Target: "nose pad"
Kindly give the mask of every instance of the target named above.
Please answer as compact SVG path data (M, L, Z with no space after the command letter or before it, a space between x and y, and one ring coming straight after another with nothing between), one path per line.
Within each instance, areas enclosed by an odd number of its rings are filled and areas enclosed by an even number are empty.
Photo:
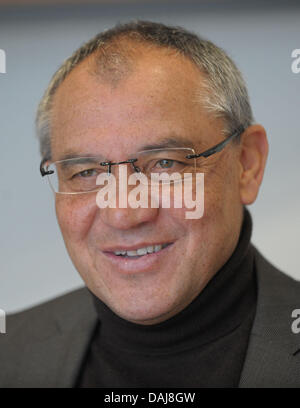
M135 163L139 160L137 159L130 159L127 161L131 163L133 168L135 172L140 173L141 171L141 170Z
M136 158L134 159L129 159L125 161L117 162L114 163L110 161L106 162L101 162L100 165L103 166L108 166L108 174L111 174L111 169L113 165L118 165L125 164L129 163L133 165L132 166L135 172L141 172L140 168L137 165L136 167L135 161L136 163L138 159Z
M113 164L116 164L114 163L113 163L110 161L106 162L100 162L100 166L108 166L108 174L111 174L111 168Z

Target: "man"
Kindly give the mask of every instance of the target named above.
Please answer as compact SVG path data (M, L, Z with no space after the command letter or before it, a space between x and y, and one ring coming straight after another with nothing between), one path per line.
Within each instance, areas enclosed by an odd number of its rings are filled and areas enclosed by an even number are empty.
M48 177L54 191L57 217L69 255L87 287L7 318L7 335L1 337L0 386L20 387L299 387L299 343L291 328L291 312L298 307L299 284L272 266L251 243L252 219L246 207L255 201L261 184L268 153L268 144L265 129L254 122L244 81L236 66L220 48L182 29L149 22L137 22L118 26L97 36L74 53L55 74L39 106L37 124L42 156L41 174ZM187 219L185 207L144 206L136 208L120 205L98 208L97 197L100 188L96 178L105 171L118 178L119 165L133 173L189 170L193 177L198 173L204 174L204 213L197 219ZM194 195L197 184L193 178L192 191Z

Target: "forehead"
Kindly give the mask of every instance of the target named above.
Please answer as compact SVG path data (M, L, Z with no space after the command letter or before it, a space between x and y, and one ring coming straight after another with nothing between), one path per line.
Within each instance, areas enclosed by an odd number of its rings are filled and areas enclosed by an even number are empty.
M201 96L201 86L204 76L190 60L173 52L163 51L158 49L146 50L142 49L130 64L130 69L117 81L109 81L107 76L95 75L95 62L94 57L89 57L73 70L61 85L55 94L52 113L52 146L53 156L60 156L70 151L86 154L93 152L107 156L112 147L121 154L139 150L144 144L158 143L160 139L175 138L195 138L195 144L202 142L204 137L208 137L213 127L219 126L217 122L207 114L198 101Z

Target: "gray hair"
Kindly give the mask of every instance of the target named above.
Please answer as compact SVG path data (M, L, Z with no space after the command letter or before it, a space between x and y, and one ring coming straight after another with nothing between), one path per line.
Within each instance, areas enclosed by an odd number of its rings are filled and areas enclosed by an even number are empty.
M225 51L208 41L180 27L174 27L146 21L139 21L118 25L97 35L74 52L60 67L53 76L49 85L39 105L36 118L36 130L40 145L40 151L43 159L51 159L51 112L54 95L59 86L70 73L79 63L92 54L99 53L99 59L107 60L110 54L104 50L110 45L116 45L123 39L152 45L173 50L193 61L198 68L205 74L206 79L201 81L202 91L199 100L207 111L218 117L223 118L225 123L224 134L230 134L240 127L248 127L253 121L253 117L246 86L241 73ZM124 60L119 58L119 65ZM116 61L116 53L114 57Z

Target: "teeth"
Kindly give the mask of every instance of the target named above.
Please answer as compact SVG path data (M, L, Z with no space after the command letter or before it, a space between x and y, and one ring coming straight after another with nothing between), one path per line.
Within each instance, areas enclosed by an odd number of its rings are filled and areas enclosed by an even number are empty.
M147 248L141 248L136 251L137 253L137 255L143 255L147 254Z
M151 254L151 253L160 251L161 249L166 247L169 244L165 244L163 245L159 245L149 246L142 248L140 248L136 250L132 250L128 251L122 250L114 251L114 254L117 255L126 255L130 257L137 256L142 256L147 254L147 253Z
M114 253L117 255L125 255L126 253L126 251L115 251Z
M127 256L137 256L137 251L136 250L132 250L130 251L126 251Z

